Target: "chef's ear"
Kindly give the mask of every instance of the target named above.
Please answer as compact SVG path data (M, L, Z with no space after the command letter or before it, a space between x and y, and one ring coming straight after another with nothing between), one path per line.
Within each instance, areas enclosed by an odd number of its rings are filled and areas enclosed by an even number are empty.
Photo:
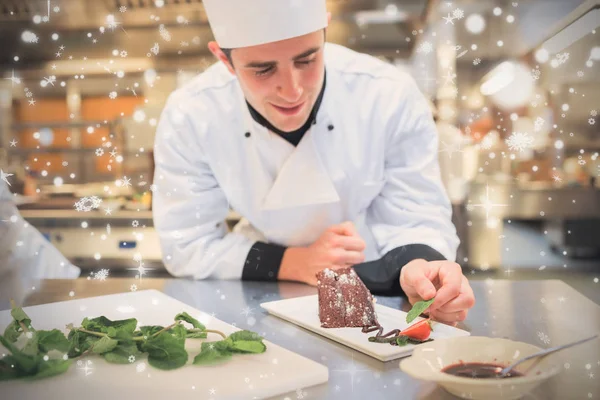
M229 71L235 76L235 72L232 64L227 56L219 46L216 41L211 41L208 43L208 47L212 54L225 64Z

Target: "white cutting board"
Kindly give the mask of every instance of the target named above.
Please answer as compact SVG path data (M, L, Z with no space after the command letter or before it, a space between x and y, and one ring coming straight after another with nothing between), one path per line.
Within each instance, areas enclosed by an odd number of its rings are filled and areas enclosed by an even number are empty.
M404 346L395 346L385 343L373 343L368 341L368 337L375 336L376 332L362 333L360 328L322 328L318 314L318 295L312 295L283 300L261 303L262 307L272 314L307 329L382 361L388 361L403 357L409 356L416 345L408 344ZM406 318L407 312L381 305L375 303L375 309L380 325L384 327L384 334L394 329L403 329L407 327ZM459 336L470 336L469 332L440 323L434 323L431 339L438 339ZM417 322L423 318L419 317L410 324Z
M187 365L179 369L168 371L157 370L148 364L144 356L129 365L110 364L100 357L92 355L79 365L75 362L65 374L33 382L10 381L0 382L0 398L25 400L50 398L57 399L96 399L101 400L130 399L259 399L291 392L328 381L328 368L322 365L269 342L263 339L267 349L263 354L235 354L232 359L222 365L206 366ZM239 329L155 290L140 291L54 303L23 308L31 318L34 328L47 330L55 328L64 330L69 322L79 326L83 318L103 315L112 320L134 318L138 319L138 325L159 325L166 326L172 323L176 314L185 311L206 325L208 329L216 329L227 335ZM216 341L222 338L216 334L209 334L207 339L187 339L186 344L191 363L198 352L202 341ZM10 310L0 311L0 328L2 333L11 320ZM0 344L0 355L7 352Z

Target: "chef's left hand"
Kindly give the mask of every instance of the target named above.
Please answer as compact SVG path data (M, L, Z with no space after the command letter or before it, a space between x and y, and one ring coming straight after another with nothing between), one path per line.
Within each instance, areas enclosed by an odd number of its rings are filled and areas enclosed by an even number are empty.
M400 284L411 305L418 301L432 299L435 295L435 299L427 312L433 320L455 325L460 321L465 320L469 309L473 307L475 300L473 292L466 277L463 275L461 267L456 263L448 261L433 261L429 262L423 259L417 259L408 263L401 269Z

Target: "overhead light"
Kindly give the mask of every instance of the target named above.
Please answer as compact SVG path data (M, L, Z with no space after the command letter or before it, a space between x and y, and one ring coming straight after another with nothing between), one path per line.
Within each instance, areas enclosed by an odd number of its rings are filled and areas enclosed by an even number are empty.
M485 19L479 14L475 13L470 15L466 18L465 23L466 28L470 33L475 34L479 34L485 29L486 25Z
M547 62L549 59L549 53L546 49L542 48L539 48L535 53L535 58L537 62L542 63L542 64Z
M409 20L408 14L404 12L399 10L394 6L390 8L392 6L387 6L385 10L374 10L360 11L354 14L355 21L357 25L361 26L369 24L383 24L403 22Z
M512 110L525 105L530 100L535 88L535 84L528 67L521 62L505 61L484 76L480 89L481 93L486 96L489 96L493 103L502 109L507 110Z

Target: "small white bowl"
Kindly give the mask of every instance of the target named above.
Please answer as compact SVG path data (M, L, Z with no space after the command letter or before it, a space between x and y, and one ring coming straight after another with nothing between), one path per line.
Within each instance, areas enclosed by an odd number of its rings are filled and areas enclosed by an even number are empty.
M506 366L519 359L539 351L543 349L530 344L499 338L479 337L469 336L439 339L414 347L412 356L402 360L400 366L401 370L411 376L418 379L435 382L451 393L461 398L479 400L504 400L520 398L551 377L560 372L560 367L556 360L555 355L549 355L540 360L536 359L525 362L516 367L516 371L523 373L537 361L536 365L524 376L500 379L490 378L486 379L461 377L456 376L440 371L445 367L462 362L467 363L471 362L490 363Z

